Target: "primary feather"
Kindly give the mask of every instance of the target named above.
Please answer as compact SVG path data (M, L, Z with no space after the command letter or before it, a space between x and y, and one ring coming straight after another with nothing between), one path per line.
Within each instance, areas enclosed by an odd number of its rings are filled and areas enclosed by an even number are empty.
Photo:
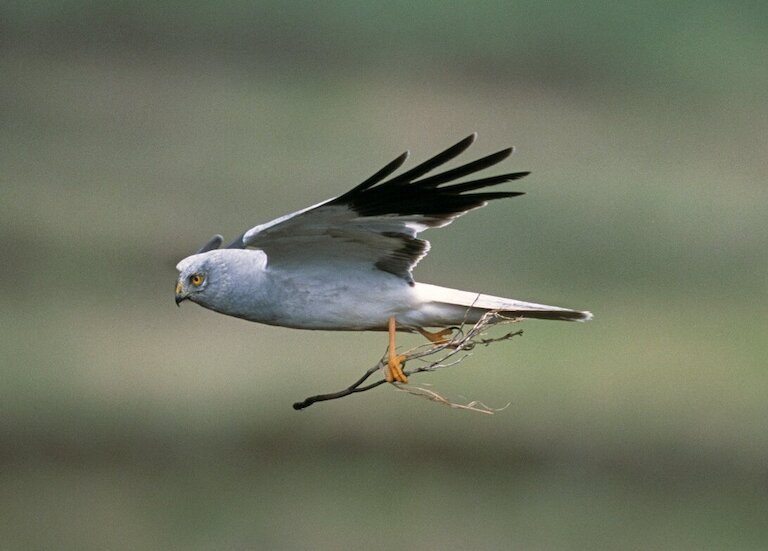
M476 136L472 134L457 144L402 174L386 180L407 159L407 153L402 154L368 179L344 194L308 208L252 228L242 235L242 245L264 250L273 262L293 263L317 256L328 258L353 258L412 282L412 269L429 250L429 243L416 237L422 231L431 227L443 227L469 210L483 206L490 200L522 195L522 192L469 192L521 178L529 172L517 172L450 185L445 184L497 164L512 154L510 148L433 176L419 179L426 174L458 156L472 144Z

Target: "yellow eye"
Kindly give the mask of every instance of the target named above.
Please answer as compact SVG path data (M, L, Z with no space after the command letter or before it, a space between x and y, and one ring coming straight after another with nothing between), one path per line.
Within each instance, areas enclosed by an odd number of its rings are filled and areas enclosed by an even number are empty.
M191 284L195 286L199 286L203 283L204 279L203 275L198 273L191 275L189 279L189 280Z

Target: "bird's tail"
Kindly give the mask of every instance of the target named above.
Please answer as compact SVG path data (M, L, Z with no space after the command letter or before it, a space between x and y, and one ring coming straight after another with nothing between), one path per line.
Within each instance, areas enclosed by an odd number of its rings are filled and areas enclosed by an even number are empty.
M428 327L459 325L463 323L475 323L488 311L497 311L504 316L554 320L577 321L588 321L593 317L591 312L575 310L464 291L427 284L416 283L414 291L423 303L414 317L419 317L419 320L413 319L414 325Z

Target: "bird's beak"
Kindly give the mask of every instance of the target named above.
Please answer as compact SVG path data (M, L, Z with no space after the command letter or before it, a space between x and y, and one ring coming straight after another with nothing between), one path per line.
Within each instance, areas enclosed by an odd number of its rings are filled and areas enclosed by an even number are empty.
M180 303L188 298L188 295L184 293L183 285L181 281L177 281L175 288L175 301L178 307Z

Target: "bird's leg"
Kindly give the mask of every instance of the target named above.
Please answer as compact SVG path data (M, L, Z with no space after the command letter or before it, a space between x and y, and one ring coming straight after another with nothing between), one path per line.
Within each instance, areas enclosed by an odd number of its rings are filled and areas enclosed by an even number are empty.
M436 345L445 343L449 341L449 337L453 334L453 328L446 328L442 330L435 332L431 332L426 330L422 328L415 328L420 334L426 338L431 342Z
M394 317L390 317L388 321L389 347L388 345L388 367L385 378L389 382L395 382L407 383L408 380L402 369L402 363L407 358L403 355L397 355L395 342L396 338L396 321Z

